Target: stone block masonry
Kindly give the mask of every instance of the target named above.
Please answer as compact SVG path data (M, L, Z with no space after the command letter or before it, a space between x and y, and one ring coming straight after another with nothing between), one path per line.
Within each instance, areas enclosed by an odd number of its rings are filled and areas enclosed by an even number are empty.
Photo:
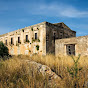
M55 43L55 54L56 56L61 54L64 55L74 55L78 56L79 54L84 55L88 55L88 36L79 36L81 37L76 37L64 39L56 40Z
M31 55L35 54L44 55L52 53L51 54L59 53L58 48L59 46L62 49L60 46L61 46L58 42L60 41L58 40L69 38L75 37L76 39L76 32L72 30L66 25L63 22L59 23L53 23L55 24L47 22L41 22L43 23L36 24L31 26L16 30L16 31L11 32L1 35L0 36L0 41L1 41L8 47L9 51L10 54L13 55L21 55L19 54L27 55ZM70 45L71 48L72 46L74 51L74 46ZM56 40L56 44L55 46L55 42ZM63 50L60 51L63 52ZM74 52L71 53L74 54ZM64 41L63 42L64 44ZM69 49L69 46L68 47Z

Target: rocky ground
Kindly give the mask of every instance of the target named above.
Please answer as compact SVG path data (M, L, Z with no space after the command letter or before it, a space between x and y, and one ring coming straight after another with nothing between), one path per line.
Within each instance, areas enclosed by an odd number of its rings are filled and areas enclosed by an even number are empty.
M59 76L54 72L48 66L45 65L42 65L42 64L33 61L26 60L26 62L29 65L29 68L31 65L32 71L36 71L37 72L37 74L42 74L43 76L44 77L48 79L48 86L51 87L53 86L54 88L59 88L59 86L61 86L64 83L62 82L62 78ZM61 87L60 88L61 88Z

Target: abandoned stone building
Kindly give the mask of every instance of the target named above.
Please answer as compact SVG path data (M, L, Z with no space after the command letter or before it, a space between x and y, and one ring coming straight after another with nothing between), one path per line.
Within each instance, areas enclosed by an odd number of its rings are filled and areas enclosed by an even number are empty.
M88 44L87 39L88 41L88 36L84 37L81 37L77 38L76 36L76 32L72 30L66 25L63 22L59 23L54 23L54 24L47 22L43 22L41 23L27 27L11 32L1 35L0 36L0 41L1 41L8 47L9 51L10 54L13 55L21 55L19 54L28 55L38 54L41 55L45 55L49 53L56 54L56 55L60 54L69 55L77 55L79 53L86 52L87 54L88 50ZM83 48L80 48L81 47Z
M84 55L88 55L88 36L79 36L81 37L76 37L64 39L58 40L55 41L55 54L57 55L61 54L66 55L72 55L70 54L78 56L79 54Z

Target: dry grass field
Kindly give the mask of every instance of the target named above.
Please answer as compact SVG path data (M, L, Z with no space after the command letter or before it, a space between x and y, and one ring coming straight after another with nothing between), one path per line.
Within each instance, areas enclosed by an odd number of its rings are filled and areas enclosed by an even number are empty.
M26 62L25 64L25 60L34 61L42 64L45 65L49 66L53 72L54 72L59 76L60 76L62 80L60 85L59 87L52 86L51 88L88 88L87 85L88 85L87 81L88 83L88 57L86 56L83 57L81 56L77 63L75 63L78 58L79 57L73 57L75 58L75 62L74 59L73 60L71 56L60 56L56 57L53 55L41 56L35 55L31 57L27 56L20 55L18 56L14 56L8 59L9 60L2 61L1 59L0 64L0 88L49 88L47 84L48 84L48 77L44 77L40 74L36 74L38 73L36 71L32 72L33 68L32 70L31 65L29 68ZM30 69L30 71L27 70Z

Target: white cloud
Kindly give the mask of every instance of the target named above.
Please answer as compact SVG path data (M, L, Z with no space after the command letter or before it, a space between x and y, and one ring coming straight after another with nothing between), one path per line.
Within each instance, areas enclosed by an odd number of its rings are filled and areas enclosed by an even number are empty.
M50 4L46 5L48 4L44 4L40 3L42 4L37 4L33 5L33 6L30 12L33 14L42 15L47 16L51 16L64 17L76 18L77 17L88 17L88 11L83 11L79 10L76 8L72 6L63 4L58 4L54 3Z
M51 16L62 17L76 18L83 17L88 17L88 11L84 10L85 11L80 10L75 7L68 4L66 4L62 3L64 4L60 3L58 5L58 2L53 2L49 4L47 3L41 2L37 3L29 2L31 3L24 2L26 3L20 2L16 3L15 1L14 4L11 2L8 3L0 3L0 13L10 10L14 11L19 10L19 11L22 10L23 12L27 12L34 15L36 14L37 15L49 16L53 17Z
M64 12L61 12L61 15L68 17L87 17L88 16L88 12L86 11L81 11L74 8L67 8L62 11Z

